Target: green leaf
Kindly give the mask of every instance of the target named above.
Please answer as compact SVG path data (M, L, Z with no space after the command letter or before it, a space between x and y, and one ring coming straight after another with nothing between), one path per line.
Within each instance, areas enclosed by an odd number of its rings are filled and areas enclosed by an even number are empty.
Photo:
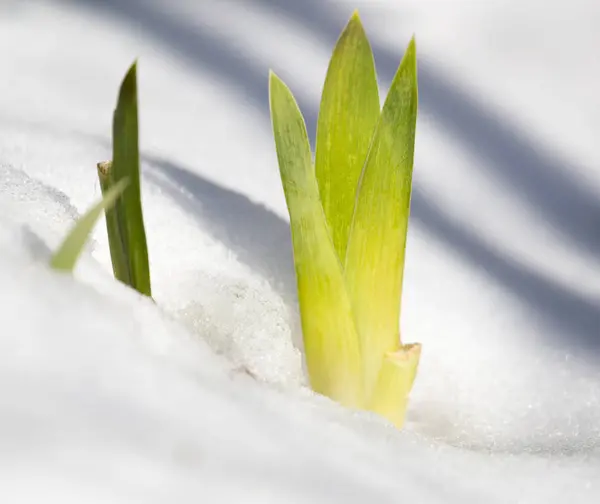
M129 260L127 255L126 240L123 234L126 228L123 223L119 223L124 219L124 216L118 212L116 207L114 206L105 211L105 218L112 265L115 278L129 285L131 277L129 270ZM97 164L97 168L100 185L103 194L106 194L112 188L111 176L112 166L112 162L108 161Z
M138 141L138 118L136 62L130 68L122 83L113 120L113 155L112 166L104 181L99 170L100 185L104 191L126 178L132 182L108 217L107 224L113 269L116 278L147 296L151 296L151 287L146 236L141 203L139 146Z
M374 134L359 185L356 207L349 239L345 268L346 280L361 344L366 393L370 394L374 387L386 354L397 351L400 345L399 322L406 239L410 205L416 122L418 100L415 43L412 38L393 80Z
M345 258L349 231L355 206L357 188L375 126L380 114L380 105L374 60L371 48L357 12L355 12L338 40L329 65L321 100L317 129L315 167L323 207L331 232L336 251L342 262Z
M52 257L49 265L54 269L62 271L72 272L89 236L102 212L113 205L128 185L127 179L121 181L104 194L102 200L91 208L81 217L77 221L59 248Z
M316 391L348 406L361 407L363 402L359 347L348 296L345 287L341 264L335 252L319 196L304 119L290 90L275 74L271 72L269 86L271 116L280 172L289 214L306 362L311 386Z

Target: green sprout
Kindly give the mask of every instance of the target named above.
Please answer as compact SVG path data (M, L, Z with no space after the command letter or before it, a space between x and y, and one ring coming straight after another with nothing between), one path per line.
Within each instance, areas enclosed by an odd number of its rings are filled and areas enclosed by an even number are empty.
M58 249L51 258L50 265L53 269L68 272L72 272L80 255L95 225L103 210L106 211L113 206L128 184L128 180L124 179L103 194L102 200L89 209L85 214L78 219Z
M141 201L140 166L138 131L137 80L136 62L128 71L121 85L116 108L113 119L113 161L98 163L97 168L101 189L104 195L122 180L127 179L132 182L113 207L106 211L106 224L114 276L120 281L130 286L146 296L151 297L151 288L148 253Z
M306 362L311 385L314 390L346 406L376 412L399 427L403 425L408 398L416 375L421 349L421 344L402 345L399 326L403 275L411 193L418 97L415 40L411 40L394 77L381 111L373 53L356 10L337 41L327 72L319 112L314 163L303 116L292 93L279 77L271 71L269 86L271 116L279 168L289 214Z

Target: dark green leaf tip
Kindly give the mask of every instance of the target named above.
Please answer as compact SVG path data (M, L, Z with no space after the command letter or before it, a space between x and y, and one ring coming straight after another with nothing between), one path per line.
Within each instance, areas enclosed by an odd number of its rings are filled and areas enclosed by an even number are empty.
M119 93L120 102L125 96L136 96L137 92L137 60L135 60L128 70L125 77L122 82Z

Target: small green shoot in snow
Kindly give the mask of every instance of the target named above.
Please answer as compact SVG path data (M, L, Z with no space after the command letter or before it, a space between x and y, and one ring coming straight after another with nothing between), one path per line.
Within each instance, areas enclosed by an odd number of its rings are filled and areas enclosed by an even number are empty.
M103 193L109 191L124 178L132 182L114 207L106 211L106 221L113 273L117 279L147 296L151 297L151 288L148 253L141 200L140 168L137 91L137 66L135 62L130 68L122 82L113 119L113 157L112 162L99 163L97 167L100 184Z
M314 390L348 406L374 411L401 427L404 421L407 400L416 375L421 349L420 344L402 345L399 324L404 261L410 204L418 97L415 41L411 40L393 80L381 111L372 50L356 11L339 37L330 62L322 95L317 128L315 161L314 165L303 117L289 88L271 71L269 87L272 124L281 178L289 214L306 361L311 386Z

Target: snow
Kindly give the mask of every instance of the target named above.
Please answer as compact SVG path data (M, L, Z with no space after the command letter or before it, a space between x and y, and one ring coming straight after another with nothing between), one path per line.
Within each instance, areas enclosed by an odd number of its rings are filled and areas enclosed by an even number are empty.
M594 503L600 499L600 164L598 148L600 65L596 57L600 9L595 0L573 0L566 5L531 0L385 2L250 0L244 2L140 0L3 2L0 6L1 79L0 84L0 498L2 502L221 502L402 502ZM266 102L269 66L293 88L314 134L319 94L333 42L356 6L373 43L382 89L386 89L410 35L416 33L419 53L420 101L413 201L402 312L402 339L424 343L406 428L400 433L373 415L346 410L308 391L303 373L287 215L277 169ZM144 205L156 306L112 280L105 229L99 224L73 278L51 272L44 264L74 220L100 196L94 163L109 158L111 116L121 78L134 58L138 57Z

